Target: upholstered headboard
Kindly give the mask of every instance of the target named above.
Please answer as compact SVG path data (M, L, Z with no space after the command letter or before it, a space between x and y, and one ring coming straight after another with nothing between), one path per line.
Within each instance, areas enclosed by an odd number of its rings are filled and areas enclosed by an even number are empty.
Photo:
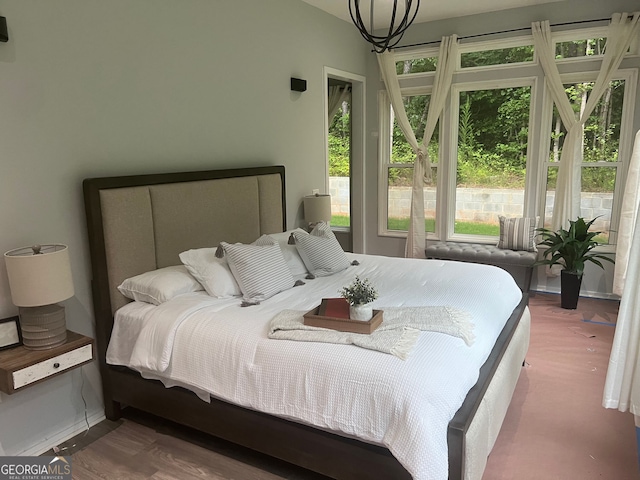
M104 326L104 335L110 335L114 312L128 301L116 288L126 278L162 267L180 264L179 253L192 248L213 247L222 241L249 243L263 234L280 232L286 229L284 166L265 167L87 179L83 182L93 277L92 284L97 330Z

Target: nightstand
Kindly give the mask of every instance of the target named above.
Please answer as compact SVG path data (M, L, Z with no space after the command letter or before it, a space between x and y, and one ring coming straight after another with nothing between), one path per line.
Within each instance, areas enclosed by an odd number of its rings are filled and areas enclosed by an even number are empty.
M0 352L0 391L10 394L90 362L94 357L93 339L68 330L66 343L47 350L29 350L20 345Z

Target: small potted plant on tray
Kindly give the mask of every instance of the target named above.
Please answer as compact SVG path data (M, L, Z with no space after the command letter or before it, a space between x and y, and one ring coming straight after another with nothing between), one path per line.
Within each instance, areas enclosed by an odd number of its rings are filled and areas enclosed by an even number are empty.
M379 296L377 292L368 279L361 280L357 275L352 284L341 289L339 293L346 299L350 306L349 313L350 319L356 320L369 321L373 315L373 309L370 304Z
M570 221L570 226L568 230L561 228L555 231L544 228L537 229L542 239L537 245L547 247L543 254L544 259L538 260L537 265L562 265L561 276L561 308L575 309L577 305L585 262L591 262L604 269L601 259L613 263L613 259L602 253L595 253L591 251L600 244L594 238L603 232L588 230L598 217L587 222L581 217L574 221Z

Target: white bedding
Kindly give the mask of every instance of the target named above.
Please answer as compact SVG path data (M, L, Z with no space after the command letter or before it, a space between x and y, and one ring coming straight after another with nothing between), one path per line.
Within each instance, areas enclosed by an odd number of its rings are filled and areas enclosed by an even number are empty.
M508 272L493 266L434 260L408 259L349 254L350 260L356 259L361 263L335 275L307 280L306 284L283 292L255 306L242 308L240 298L214 299L201 292L183 295L157 307L133 302L118 310L107 354L107 363L132 367L148 377L159 378L168 386L187 385L202 397L205 393L236 404L386 446L415 479L444 479L448 478L447 425L478 378L478 374L505 322L521 299L521 292ZM267 339L269 321L283 309L310 310L326 297L337 297L340 288L350 283L355 275L369 279L380 292L373 308L388 306L450 306L469 311L474 325L475 342L470 347L460 338L436 332L423 332L407 360L355 346ZM175 321L175 311L191 310L181 321ZM168 319L162 312L172 312Z

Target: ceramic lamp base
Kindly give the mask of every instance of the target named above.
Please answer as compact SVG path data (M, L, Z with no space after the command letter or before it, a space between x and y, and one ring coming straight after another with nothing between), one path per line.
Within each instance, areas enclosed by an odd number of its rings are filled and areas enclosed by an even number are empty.
M53 348L64 343L67 335L65 315L65 308L57 304L38 307L22 307L19 309L20 321L24 348L32 350L45 350Z

